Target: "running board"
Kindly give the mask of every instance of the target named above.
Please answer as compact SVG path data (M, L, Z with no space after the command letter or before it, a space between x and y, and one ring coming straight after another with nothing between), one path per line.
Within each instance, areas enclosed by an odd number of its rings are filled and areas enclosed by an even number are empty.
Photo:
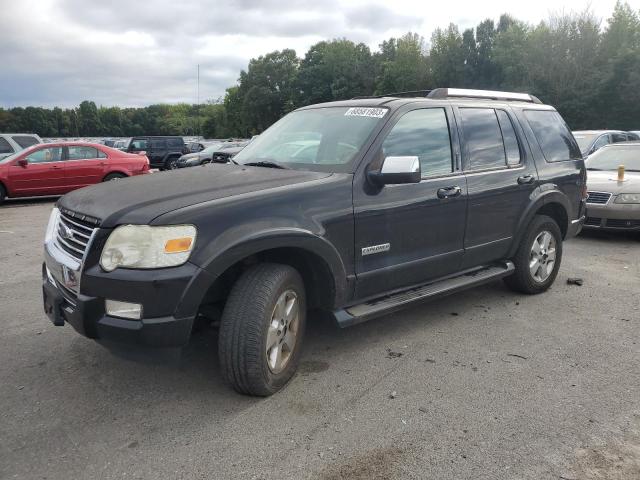
M470 272L406 290L342 309L333 312L338 324L342 329L403 308L408 305L442 297L469 288L473 287L510 275L515 269L514 265L510 260L503 263L490 265Z

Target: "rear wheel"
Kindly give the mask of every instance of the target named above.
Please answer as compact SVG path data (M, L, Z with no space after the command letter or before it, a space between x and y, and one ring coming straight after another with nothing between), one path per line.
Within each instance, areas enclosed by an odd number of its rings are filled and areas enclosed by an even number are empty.
M528 294L535 294L545 292L553 283L558 273L562 256L562 236L559 226L552 218L544 215L537 215L531 222L513 259L515 266L515 273L505 279L505 283L513 290Z
M119 173L111 173L104 177L103 182L113 181L121 179L126 177L126 175Z
M177 162L178 164L178 158L176 157L174 157L167 160L165 166L165 170L174 170L178 168Z
M306 320L306 300L303 282L298 272L290 266L278 264L264 263L255 266L245 272L232 288L223 312L219 336L219 358L223 375L238 393L261 396L271 395L283 387L294 375L299 361Z

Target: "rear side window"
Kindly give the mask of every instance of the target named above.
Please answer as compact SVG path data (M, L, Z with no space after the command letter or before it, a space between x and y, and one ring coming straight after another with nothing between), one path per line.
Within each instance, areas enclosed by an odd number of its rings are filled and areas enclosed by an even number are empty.
M0 154L5 154L9 153L9 154L14 152L13 148L5 138L0 137Z
M558 113L554 111L532 110L526 110L524 113L538 142L547 161L554 162L567 160L582 159L582 155L579 148L567 126Z
M503 142L501 130L496 113L494 109L480 108L461 108L460 110L465 141L469 158L469 164L471 169L483 169L504 167L506 163L505 147Z
M613 133L612 136L612 142L614 143L618 143L627 141L627 137L625 134L617 133Z
M71 160L94 159L98 158L98 151L95 147L79 146L68 146L68 159Z
M419 158L423 178L431 176L444 175L452 173L452 156L449 130L445 110L441 108L415 110L408 112L399 119L387 136L382 146L384 156L415 156Z
M39 143L37 139L38 138L32 137L34 136L20 135L16 135L11 138L19 145L24 149L31 146Z
M521 164L521 152L513 124L507 113L502 110L496 110L496 114L498 118L503 139L507 165L514 166Z

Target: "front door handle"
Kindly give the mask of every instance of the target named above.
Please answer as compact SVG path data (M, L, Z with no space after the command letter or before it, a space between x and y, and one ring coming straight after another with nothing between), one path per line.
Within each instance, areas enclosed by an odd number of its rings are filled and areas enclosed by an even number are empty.
M455 197L459 196L461 193L461 188L458 186L449 186L451 187L447 187L441 188L437 190L437 194L438 198L442 199L446 198Z
M525 175L524 176L520 176L517 180L518 184L528 184L533 183L534 179L534 176L532 175Z

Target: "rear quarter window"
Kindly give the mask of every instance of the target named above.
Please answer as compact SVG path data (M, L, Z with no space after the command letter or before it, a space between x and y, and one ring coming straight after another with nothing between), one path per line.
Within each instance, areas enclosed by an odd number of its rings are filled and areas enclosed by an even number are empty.
M561 117L556 111L544 110L525 110L524 114L533 132L547 162L553 162L582 159L582 155L578 146L569 129Z

